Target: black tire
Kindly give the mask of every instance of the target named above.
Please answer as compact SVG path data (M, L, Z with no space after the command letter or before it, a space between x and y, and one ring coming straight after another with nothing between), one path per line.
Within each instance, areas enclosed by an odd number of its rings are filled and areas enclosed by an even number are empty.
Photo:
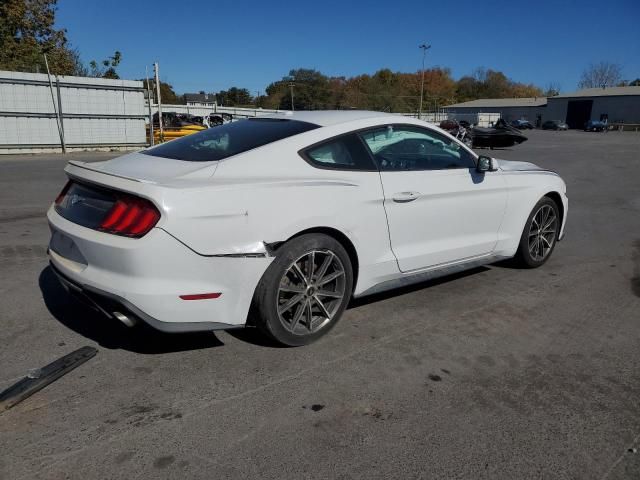
M265 334L284 346L300 346L312 343L330 331L339 320L350 300L353 286L353 270L349 256L340 242L326 234L303 234L287 242L277 250L276 257L264 274L256 289L253 304L256 326ZM327 284L321 285L321 280L337 274L339 276ZM299 296L303 296L287 310L278 312ZM323 293L342 294L341 298L331 298ZM332 315L327 316L322 312L321 308ZM294 262L302 276L296 273ZM311 280L306 279L311 268ZM328 266L322 271L326 260ZM323 278L315 277L320 273Z
M561 226L561 221L558 206L555 201L548 197L543 197L533 208L525 224L521 237L518 249L514 258L517 264L525 268L536 268L542 266L550 257L556 245ZM535 222L536 216L541 210L546 211L549 207L553 213L555 221L553 226L554 230L554 234L540 235L541 228L536 230ZM540 256L540 249L544 249L550 242L550 246L544 255ZM533 246L530 242L531 235L538 238L538 244L533 239ZM530 247L534 247L532 252ZM539 248L535 245L542 246ZM538 232L537 236L535 231Z

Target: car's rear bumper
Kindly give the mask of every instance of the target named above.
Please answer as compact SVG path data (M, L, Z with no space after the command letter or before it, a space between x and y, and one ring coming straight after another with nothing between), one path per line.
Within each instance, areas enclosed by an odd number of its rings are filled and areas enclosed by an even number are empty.
M158 330L169 333L222 330L243 326L217 322L173 322L161 321L149 315L124 298L91 286L78 284L67 277L51 261L50 266L60 282L70 294L88 306L110 318L116 319L128 325L132 325L140 321Z
M48 216L52 234L49 250L50 262L55 273L70 291L108 316L119 318L118 314L140 320L161 331L174 332L209 330L238 327L245 324L256 285L272 259L268 257L208 256L199 255L161 229L156 228L140 239L123 238L85 228L68 221L50 209ZM185 300L180 296L219 293L219 297L196 300Z

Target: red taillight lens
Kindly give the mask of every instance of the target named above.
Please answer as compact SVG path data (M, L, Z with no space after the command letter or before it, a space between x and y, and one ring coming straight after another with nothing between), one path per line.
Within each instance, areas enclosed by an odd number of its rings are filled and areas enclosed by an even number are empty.
M160 218L160 214L156 207L148 200L124 194L119 194L118 199L100 224L99 230L113 234L132 237L141 237L151 230Z
M71 181L67 181L66 185L64 187L55 200L55 205L60 205L61 201L62 202L71 186Z

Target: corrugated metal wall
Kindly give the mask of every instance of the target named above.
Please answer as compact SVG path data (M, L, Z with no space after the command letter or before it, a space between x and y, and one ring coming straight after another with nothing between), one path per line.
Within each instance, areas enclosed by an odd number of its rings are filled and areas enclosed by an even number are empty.
M145 106L143 83L136 81L67 76L53 77L53 99L47 75L17 72L0 71L0 153L26 153L42 151L60 150L60 139L56 117L56 109L60 108L65 142L69 149L79 148L142 147L146 145L145 120L148 113Z

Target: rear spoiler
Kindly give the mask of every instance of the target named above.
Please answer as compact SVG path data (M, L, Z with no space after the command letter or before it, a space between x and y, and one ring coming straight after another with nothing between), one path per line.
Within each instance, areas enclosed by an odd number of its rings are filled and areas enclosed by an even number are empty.
M75 160L69 160L68 164L78 168L91 171L102 174L124 179L141 183L155 183L153 182L147 181L135 178L104 171L96 168L91 168L92 163L83 162Z

